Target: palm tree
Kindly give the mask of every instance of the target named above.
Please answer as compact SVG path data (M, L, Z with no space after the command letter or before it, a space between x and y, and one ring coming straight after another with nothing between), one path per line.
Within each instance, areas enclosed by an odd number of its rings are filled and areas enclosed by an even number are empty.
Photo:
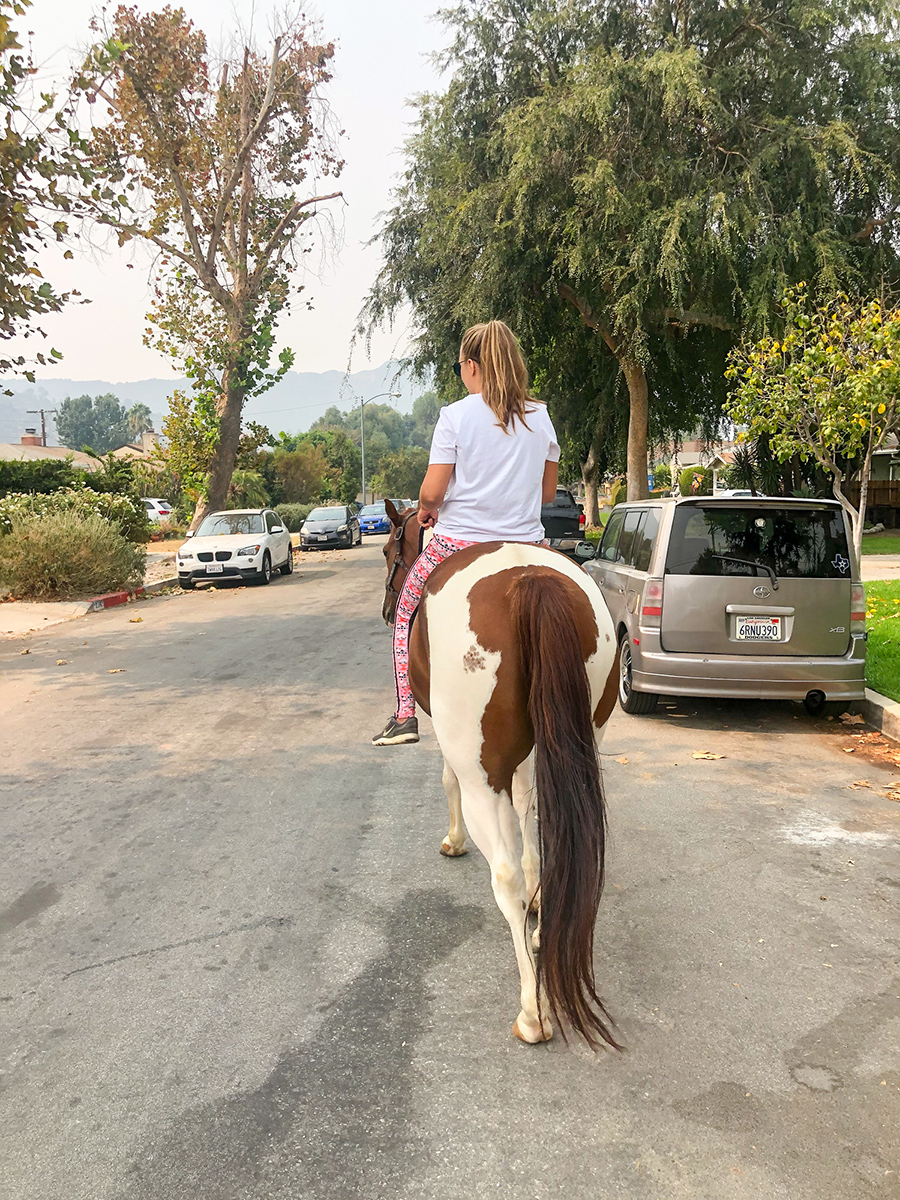
M262 508L268 503L268 495L264 478L257 472L246 470L236 469L233 473L228 495L228 506L232 508Z
M153 423L151 411L147 405L142 403L136 403L126 412L126 422L128 433L136 441L144 431L153 431Z

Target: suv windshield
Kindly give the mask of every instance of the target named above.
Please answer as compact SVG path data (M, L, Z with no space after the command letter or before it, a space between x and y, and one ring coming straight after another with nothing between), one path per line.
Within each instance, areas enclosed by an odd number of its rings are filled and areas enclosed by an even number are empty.
M772 570L780 577L849 578L851 564L842 514L838 508L780 508L748 504L737 507L681 505L675 512L666 563L666 574L712 576L768 574Z
M219 513L211 515L204 519L197 531L197 537L212 536L258 534L263 532L263 524L261 515L244 513Z
M345 508L330 507L314 508L308 515L306 521L317 522L345 521L347 518L347 513Z

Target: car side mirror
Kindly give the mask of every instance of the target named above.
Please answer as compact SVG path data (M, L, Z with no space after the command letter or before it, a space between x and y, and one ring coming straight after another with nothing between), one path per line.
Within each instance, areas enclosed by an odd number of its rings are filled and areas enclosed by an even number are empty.
M271 528L270 533L276 534L284 532L284 526L275 526Z
M191 530L187 530L185 535L187 539L188 538L193 537L195 531Z
M584 561L594 558L597 547L591 541L583 540L578 543L574 549L575 558Z

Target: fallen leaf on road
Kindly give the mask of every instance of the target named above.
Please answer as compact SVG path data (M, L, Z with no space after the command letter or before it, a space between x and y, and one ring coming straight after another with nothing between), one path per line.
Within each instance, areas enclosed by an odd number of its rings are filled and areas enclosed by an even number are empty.
M121 668L116 668L112 669L109 669L107 673L111 674L118 673L122 673L127 669Z
M854 753L855 751L855 747L850 747L852 748L844 748L844 752L850 754Z
M619 763L623 765L627 765L629 761L626 756L620 756L615 760Z
M848 788L854 790L859 790L865 788L871 788L871 785L868 780L858 780L847 785Z
M718 760L728 757L724 755L707 752L694 751L692 754L692 759L703 760Z
M139 623L143 621L143 617L135 617L137 618L133 618L129 619L129 623Z
M840 717L841 722L845 724L865 724L865 718L859 714L843 713Z
M26 648L21 651L21 655L26 655L31 653L30 648Z
M58 659L60 660L56 660L56 665L67 665L68 660L62 659Z

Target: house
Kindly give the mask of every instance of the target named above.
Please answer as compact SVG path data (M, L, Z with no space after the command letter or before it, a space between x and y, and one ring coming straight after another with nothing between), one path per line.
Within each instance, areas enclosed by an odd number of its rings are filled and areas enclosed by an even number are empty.
M50 459L60 461L70 459L77 468L88 471L100 469L102 464L97 458L65 447L52 447L43 445L41 436L33 429L27 429L19 444L0 444L0 461L34 461Z
M152 460L156 458L156 452L159 446L159 435L153 431L143 431L139 438L134 442L126 444L112 451L113 457L120 459L128 459L140 461Z

